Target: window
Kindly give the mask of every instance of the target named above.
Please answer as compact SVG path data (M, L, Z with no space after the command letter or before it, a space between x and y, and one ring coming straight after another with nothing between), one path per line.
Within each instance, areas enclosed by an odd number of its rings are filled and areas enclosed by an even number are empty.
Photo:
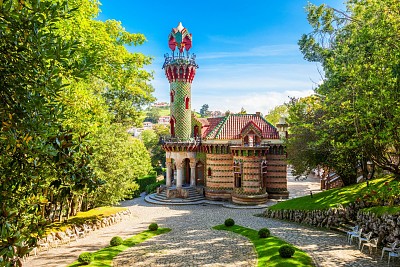
M236 188L240 188L242 185L242 164L239 160L235 160L234 163L233 167L234 175L234 187Z
M171 133L171 137L175 137L175 128L174 126L175 122L173 117L171 117L170 122L171 131L170 129Z
M185 108L188 109L189 109L190 99L189 97L185 97Z
M208 169L208 176L211 176L212 175L212 171L210 167Z
M195 125L197 126L194 126L194 136L195 138L198 137L199 133L199 126Z
M261 186L262 188L266 188L267 180L267 161L265 160L263 160L261 164Z
M174 91L171 90L170 95L170 103L173 103L174 101Z

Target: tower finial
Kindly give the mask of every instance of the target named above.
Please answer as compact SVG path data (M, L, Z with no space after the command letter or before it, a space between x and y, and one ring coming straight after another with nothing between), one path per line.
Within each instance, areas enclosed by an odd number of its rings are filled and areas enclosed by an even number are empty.
M183 26L181 22L180 21L177 27L172 29L171 33L169 34L168 41L170 49L173 51L177 48L181 54L185 51L183 50L189 51L192 46L192 34L190 34L188 30L184 27Z

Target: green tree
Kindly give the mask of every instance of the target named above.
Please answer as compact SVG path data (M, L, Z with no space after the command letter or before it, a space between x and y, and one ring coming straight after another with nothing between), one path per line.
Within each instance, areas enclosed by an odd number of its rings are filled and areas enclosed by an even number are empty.
M162 170L160 169L160 165L165 167L165 152L162 148L160 143L160 139L168 135L169 135L169 127L162 125L156 125L150 130L144 130L141 134L141 139L149 152L151 156L151 162L154 169L160 174Z
M285 117L287 116L288 110L287 105L283 104L285 105L279 105L275 107L271 110L268 113L265 117L265 119L273 125L275 126L279 121L279 120L282 116Z
M202 106L199 113L200 113L201 117L207 117L209 114L209 105L207 104L206 104L202 105Z
M330 136L331 142L335 148L344 151L358 150L358 156L362 161L371 160L378 166L400 177L399 161L400 147L399 125L400 121L400 84L399 80L400 70L400 55L398 30L400 22L394 12L399 10L398 1L391 0L385 1L368 0L364 1L347 1L347 11L339 11L325 5L317 6L311 4L307 7L308 13L308 20L315 30L310 34L304 35L299 42L300 48L307 60L320 62L324 68L325 76L324 82L315 90L326 97L324 101L326 114L325 118L327 126L325 134Z
M1 53L0 68L0 115L2 126L0 133L0 201L1 210L0 225L0 266L21 265L21 258L36 241L36 237L42 233L45 224L44 209L47 202L46 192L51 176L55 174L54 167L72 174L76 168L75 163L63 165L59 156L63 151L63 144L60 140L63 130L60 121L62 114L62 106L59 102L59 95L64 86L63 79L87 75L86 68L90 69L90 65L74 60L72 55L76 48L76 43L63 40L56 32L56 24L61 20L67 20L71 14L65 2L61 2L30 0L32 1L0 1L0 49ZM78 140L69 144L77 151L79 144Z

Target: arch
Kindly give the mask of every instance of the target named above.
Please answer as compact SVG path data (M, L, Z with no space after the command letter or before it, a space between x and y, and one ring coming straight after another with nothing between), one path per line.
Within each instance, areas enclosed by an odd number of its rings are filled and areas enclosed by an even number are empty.
M204 163L202 161L198 161L196 164L196 185L200 186L204 186Z
M261 186L262 188L266 188L267 184L267 167L268 165L266 160L263 160L261 163Z

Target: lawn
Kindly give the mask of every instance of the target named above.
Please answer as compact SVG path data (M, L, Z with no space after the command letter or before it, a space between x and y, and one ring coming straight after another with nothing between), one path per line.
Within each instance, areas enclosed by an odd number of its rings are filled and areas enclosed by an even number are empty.
M140 233L124 240L123 244L115 247L109 246L103 249L97 251L93 253L94 257L94 261L89 264L85 266L98 267L108 267L112 266L112 260L119 254L125 250L148 239L158 235L166 233L172 230L168 228L159 228L158 230L154 231L147 230ZM68 266L69 267L83 266L85 265L77 261Z
M316 210L327 209L341 205L345 206L350 203L355 202L357 198L362 197L366 193L374 190L378 192L378 194L384 194L388 185L384 185L387 181L391 187L400 187L400 182L389 176L375 179L370 181L368 188L365 182L345 187L328 190L315 194L314 193L312 198L310 195L281 202L268 208L270 210Z
M258 265L256 266L262 267L266 266L273 267L293 267L310 266L314 266L311 258L308 254L301 250L295 247L295 253L292 258L282 258L279 254L278 249L283 245L288 243L276 237L271 236L267 238L259 238L258 233L256 230L236 225L229 227L223 225L214 226L213 229L230 231L239 234L248 238L253 244L256 250L258 259Z
M68 220L61 223L62 222L56 222L51 224L46 228L46 232L59 231L64 231L68 228L71 228L73 224L74 225L80 225L88 221L95 221L95 220L104 218L122 211L126 210L128 208L122 207L114 207L107 206L103 207L95 208L85 212L78 212L76 216L71 216Z

